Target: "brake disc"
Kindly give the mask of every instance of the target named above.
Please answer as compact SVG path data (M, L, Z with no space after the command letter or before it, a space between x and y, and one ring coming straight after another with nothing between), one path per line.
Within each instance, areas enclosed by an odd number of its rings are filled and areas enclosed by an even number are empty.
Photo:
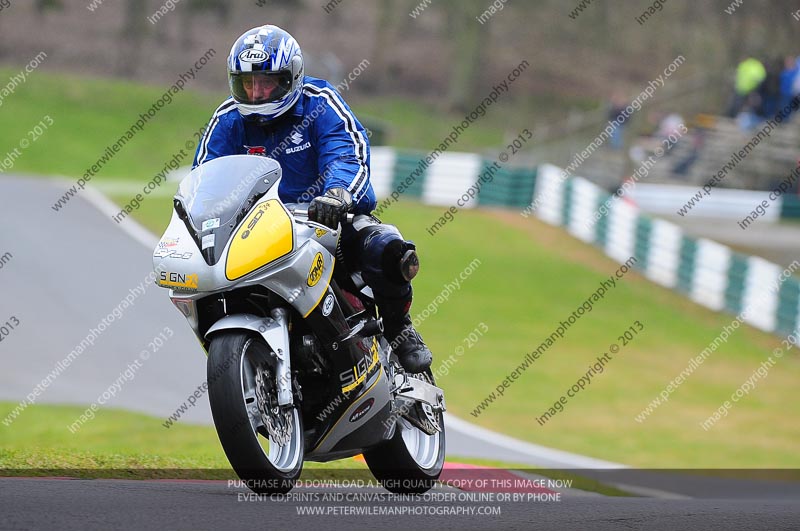
M442 431L439 423L430 405L417 403L414 407L403 412L401 416L414 426L428 435L433 435Z
M255 391L259 415L262 423L265 427L271 441L280 446L288 444L291 438L293 425L291 408L281 411L282 409L277 402L277 395L275 387L272 383L271 372L259 365L256 369L256 382Z

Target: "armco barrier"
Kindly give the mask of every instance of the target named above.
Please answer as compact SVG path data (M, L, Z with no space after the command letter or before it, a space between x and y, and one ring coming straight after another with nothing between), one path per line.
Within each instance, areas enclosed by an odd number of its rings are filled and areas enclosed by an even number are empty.
M787 194L783 196L780 211L780 218L800 218L800 196Z
M633 255L638 259L636 266L651 281L684 294L695 302L711 309L737 315L748 308L746 322L755 327L784 337L800 328L800 282L794 276L780 283L777 293L773 289L783 268L762 258L736 253L729 247L707 239L688 237L680 227L668 221L643 214L639 208L623 199L610 199L607 191L580 177L562 177L562 170L552 165L543 165L533 169L504 167L495 173L492 181L483 185L476 198L469 206L506 206L521 210L538 200L532 215L550 224L564 227L573 236L601 248L609 256L621 264ZM459 153L443 153L423 171L419 171L420 160L428 154L401 152L384 146L372 149L372 181L379 198L387 197L398 185L416 172L414 182L402 196L419 198L426 204L451 206L491 163L474 155ZM715 190L708 202L698 213L722 212L724 200L735 206L732 215L739 215L761 192ZM657 197L686 200L688 188L677 193L677 188L638 184L635 190L645 202L657 203ZM787 197L770 215L800 215L800 204L794 196ZM607 213L592 222L607 205Z
M410 177L412 184L403 187L403 197L418 198L428 205L453 206L463 194L493 162L481 159L478 155L463 153L444 153L425 168L421 169L420 162L429 154L421 152L400 151L387 147L374 147L371 151L371 178L376 194L379 198L387 197ZM503 167L494 173L492 180L482 185L475 199L466 203L462 208L473 208L478 205L515 207L521 209L527 206L534 187L537 168L509 168Z
M759 257L743 255L722 244L703 238L696 239L688 236L675 224L645 215L635 206L616 197L610 201L606 214L593 224L588 223L609 198L609 194L592 183L579 177L562 178L562 171L553 165L539 166L534 190L530 202L540 201L534 215L551 224L563 226L576 237L601 247L607 255L622 264L631 254L639 258L636 266L652 281L685 294L695 302L716 311L724 311L736 315L747 309L746 322L755 327L784 337L799 329L800 282L794 277L778 282L784 268Z

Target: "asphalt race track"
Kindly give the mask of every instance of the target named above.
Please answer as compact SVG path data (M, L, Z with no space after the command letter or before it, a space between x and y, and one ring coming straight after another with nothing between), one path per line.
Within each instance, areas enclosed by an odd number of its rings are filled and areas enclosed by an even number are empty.
M311 502L286 499L251 499L243 489L228 488L226 483L181 483L107 480L56 480L0 479L0 499L4 506L1 529L58 529L62 531L93 529L160 529L181 530L246 528L267 529L391 529L418 529L424 526L434 529L489 529L594 530L641 529L664 531L703 529L775 531L797 529L798 517L797 498L771 499L691 499L671 500L647 498L565 497L559 502L438 501L449 491L438 490L417 500L398 500L396 496L382 495L383 500L367 502ZM301 498L316 492L318 501L324 493L342 498L381 493L378 489L302 489L292 491L292 497ZM394 507L407 514L381 515L356 514L360 510L378 511L377 507ZM326 512L320 515L298 514L312 505ZM478 514L478 510L495 512L499 508L500 514ZM475 514L466 514L472 508Z
M151 272L151 246L144 235L138 242L83 196L97 193L85 191L58 213L50 207L63 192L63 185L50 180L34 180L0 177L0 256L9 252L12 257L0 268L1 323L14 316L20 323L0 344L0 401L22 401L49 372L88 336L92 342L36 399L37 403L90 405L133 363L140 365L133 380L126 382L106 404L166 418L205 380L205 357L181 315L170 304L164 290L145 280ZM256 526L266 529L348 528L394 529L429 526L433 529L745 529L784 530L800 528L800 491L794 482L667 481L659 474L630 474L613 480L657 497L615 498L565 491L559 501L505 501L444 487L418 499L398 499L375 487L304 486L293 491L295 499L251 499L248 490L215 481L148 481L0 478L0 529L196 529ZM448 425L448 455L484 457L546 467L601 468L614 465L519 442L478 429L454 418ZM180 421L209 424L211 419L205 395ZM161 348L143 358L150 342L167 328L172 333ZM406 514L355 514L384 506ZM318 515L298 514L299 507L322 507L327 513ZM477 514L488 506L494 514ZM326 492L333 500L321 500Z

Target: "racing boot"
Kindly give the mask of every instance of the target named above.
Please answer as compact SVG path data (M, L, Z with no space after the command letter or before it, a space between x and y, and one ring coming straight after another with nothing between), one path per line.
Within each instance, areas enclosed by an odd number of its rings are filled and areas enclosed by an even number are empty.
M383 320L384 330L384 335L403 368L409 373L418 373L423 372L431 366L432 360L432 354L418 333L413 326L409 311L411 304L411 295L398 299L377 297L376 302Z

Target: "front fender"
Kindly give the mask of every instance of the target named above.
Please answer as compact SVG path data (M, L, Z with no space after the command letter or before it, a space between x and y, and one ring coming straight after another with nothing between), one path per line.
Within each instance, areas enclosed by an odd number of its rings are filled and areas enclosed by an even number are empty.
M240 314L225 316L209 328L205 335L206 339L210 341L215 333L225 330L246 330L254 332L260 335L274 353L277 360L276 364L278 396L279 405L289 405L293 403L289 342L287 310L277 309L272 311L272 317L261 317L251 314Z

